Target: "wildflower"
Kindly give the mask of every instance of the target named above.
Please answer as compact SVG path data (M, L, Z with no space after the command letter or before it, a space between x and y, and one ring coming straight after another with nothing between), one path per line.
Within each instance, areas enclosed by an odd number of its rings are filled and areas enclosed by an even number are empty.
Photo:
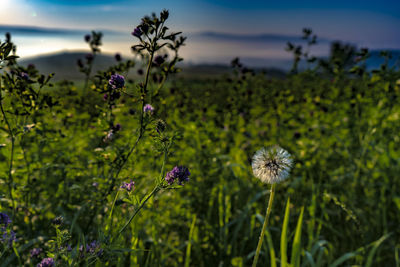
M33 124L28 124L30 125L25 125L23 128L24 133L29 132L37 125Z
M190 174L189 169L183 166L176 166L169 172L168 172L165 178L165 179L169 185L173 184L176 179L179 180L176 182L180 185L183 185L183 182L188 182Z
M119 62L120 61L122 60L121 54L117 53L115 55L115 60Z
M39 267L50 267L54 266L55 262L54 264L54 259L52 258L45 258L36 266Z
M103 100L106 101L107 101L108 97L108 94L104 94L103 96Z
M124 76L118 74L113 74L109 80L109 84L112 88L113 89L119 89L123 87L125 83L125 79Z
M136 37L139 38L140 38L143 33L141 29L140 30L140 26L138 26L138 28L137 26L131 34Z
M124 189L129 192L133 191L135 187L134 184L135 186L135 181L134 183L131 179L130 183L123 182L123 184L119 187L122 189Z
M78 59L77 62L78 67L83 68L84 66L84 65L81 59Z
M103 139L104 142L108 142L113 140L114 138L114 131L112 130L111 129Z
M93 187L97 188L99 185L99 183L97 182L93 182L92 185Z
M116 131L117 132L121 130L121 124L118 123L112 127L113 131Z
M154 64L158 66L160 66L163 62L164 64L165 59L164 61L164 57L159 55L160 56L156 56L154 60Z
M146 104L143 109L144 112L150 114L152 114L154 111L154 107L152 105L148 104Z
M2 235L0 238L0 242L3 243L8 244L9 247L12 247L13 242L17 241L16 240L16 234L15 232L11 230L10 233L8 233L6 228L5 227L1 227L0 230L3 234Z
M40 248L35 248L31 250L30 251L30 256L33 258L35 258L39 256L42 251L42 249Z
M85 57L88 62L91 62L94 58L93 54L89 53L88 54L87 53Z
M254 175L262 181L262 182L272 184L283 181L289 176L289 172L292 165L292 161L291 156L287 151L276 145L272 147L268 148L263 148L256 152L253 158L252 163L252 167Z
M20 77L24 80L29 80L29 75L25 72L21 72L20 75Z
M53 225L60 225L62 224L64 220L62 216L57 216L59 217L54 218L52 222Z
M5 228L6 227L12 222L8 215L4 213L0 213L0 225L3 224L4 224Z
M88 34L86 34L84 38L86 42L90 42L91 38L92 37Z

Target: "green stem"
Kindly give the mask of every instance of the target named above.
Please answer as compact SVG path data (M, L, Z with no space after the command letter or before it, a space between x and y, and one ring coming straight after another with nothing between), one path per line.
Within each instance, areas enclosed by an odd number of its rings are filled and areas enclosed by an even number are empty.
M151 197L157 193L160 189L161 188L157 185L156 185L150 194L143 200L142 200L140 205L134 212L126 223L121 229L118 233L115 238L117 238L129 225L134 218L144 206Z
M10 124L3 108L2 99L0 101L0 105L1 111L8 128L10 137L11 137L11 147L10 158L8 174L8 186L10 198L12 202L13 213L14 215L15 209L15 205L12 190L13 181L12 170L13 166L14 150L14 146L15 140L13 132ZM0 86L1 88L1 83Z
M273 199L274 199L275 189L276 184L272 184L270 192L269 203L268 201L268 206L265 217L261 233L260 233L258 245L256 251L256 252L252 266L252 267L256 267L257 265L258 260L264 236L265 231L268 224L269 217L271 212Z

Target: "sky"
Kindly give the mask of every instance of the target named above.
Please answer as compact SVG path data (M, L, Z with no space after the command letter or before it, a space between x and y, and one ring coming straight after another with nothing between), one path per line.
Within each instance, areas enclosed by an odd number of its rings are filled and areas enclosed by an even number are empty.
M269 35L281 35L285 37L299 37L303 27L311 28L323 40L340 40L354 44L360 47L368 47L372 49L400 49L400 0L394 0L351 0L321 1L301 0L272 1L230 0L174 0L168 1L154 0L150 1L142 0L0 0L0 26L11 25L69 29L76 31L87 32L93 29L110 30L116 34L105 34L104 51L112 53L117 51L127 55L134 39L129 34L144 15L160 11L164 8L170 10L169 28L181 31L188 36L187 45L182 52L184 57L189 61L198 62L225 61L237 55L246 58L258 58L281 59L291 57L284 49L286 41L273 42L257 37ZM78 35L24 34L14 34L14 40L18 46L18 51L21 56L29 56L66 50L79 50L86 49L86 45ZM329 42L321 42L320 47L315 47L315 54L327 54L329 49ZM252 36L254 41L246 41L246 36ZM211 32L216 33L212 36L205 34ZM222 38L228 34L231 38Z

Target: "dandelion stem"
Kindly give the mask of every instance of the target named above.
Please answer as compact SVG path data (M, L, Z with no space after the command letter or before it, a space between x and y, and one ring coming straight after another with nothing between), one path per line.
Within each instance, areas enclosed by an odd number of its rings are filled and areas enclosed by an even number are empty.
M270 198L269 196L268 206L265 217L261 233L260 232L259 241L257 247L256 252L252 266L252 267L256 267L257 265L258 260L261 248L263 242L264 236L265 231L268 224L269 217L271 212L273 199L274 199L275 189L276 184L272 184L270 192Z

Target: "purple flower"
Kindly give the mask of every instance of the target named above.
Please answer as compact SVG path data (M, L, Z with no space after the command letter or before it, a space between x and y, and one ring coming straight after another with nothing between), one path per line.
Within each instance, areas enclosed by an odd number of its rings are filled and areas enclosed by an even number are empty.
M143 109L144 112L147 113L152 114L154 111L154 109L152 105L148 104L146 104Z
M113 131L117 132L121 130L121 124L118 123L112 127Z
M54 218L52 222L52 224L57 225L61 225L63 223L64 219L62 216L57 216L59 217Z
M39 256L42 251L42 249L40 248L35 248L30 251L30 255L33 259L35 256L35 258Z
M29 75L27 73L23 72L21 72L20 75L21 78L25 80L29 80Z
M0 213L0 225L3 224L4 224L5 227L9 226L7 225L11 223L11 220L8 215L4 213Z
M53 267L54 265L54 259L52 258L45 258L36 266L39 267Z
M78 59L77 62L78 67L83 68L84 67L83 63L81 59Z
M165 179L169 185L173 184L176 179L179 185L183 185L183 182L188 182L190 174L189 169L183 166L176 166L169 172L168 172L165 178Z
M87 53L85 57L87 61L91 62L94 58L93 54L89 53L88 54Z
M91 35L87 34L86 34L84 38L86 42L89 42L91 39Z
M163 56L158 55L158 56L155 57L154 62L155 65L160 66L165 61Z
M139 38L140 38L143 33L141 29L140 30L140 26L138 26L138 28L137 26L131 34L136 37Z
M13 242L17 241L16 240L16 234L15 232L11 230L9 235L5 227L1 227L0 230L2 233L3 231L2 237L1 235L0 242L3 243L7 243L9 247L12 247Z
M113 89L119 89L123 87L125 83L125 79L124 76L118 74L113 74L109 80L109 84L112 88Z
M135 187L135 181L134 183L131 179L130 183L123 182L123 184L119 187L122 189L124 189L129 192L133 191Z
M107 101L108 97L108 94L104 94L103 96L103 100L106 101Z
M35 65L31 63L32 64L30 64L26 67L29 69L34 69L35 67Z
M120 60L121 62L122 58L120 54L118 53L116 53L115 56L115 60L119 62Z
M72 250L72 248L70 244L68 244L67 247L67 252L71 252Z

